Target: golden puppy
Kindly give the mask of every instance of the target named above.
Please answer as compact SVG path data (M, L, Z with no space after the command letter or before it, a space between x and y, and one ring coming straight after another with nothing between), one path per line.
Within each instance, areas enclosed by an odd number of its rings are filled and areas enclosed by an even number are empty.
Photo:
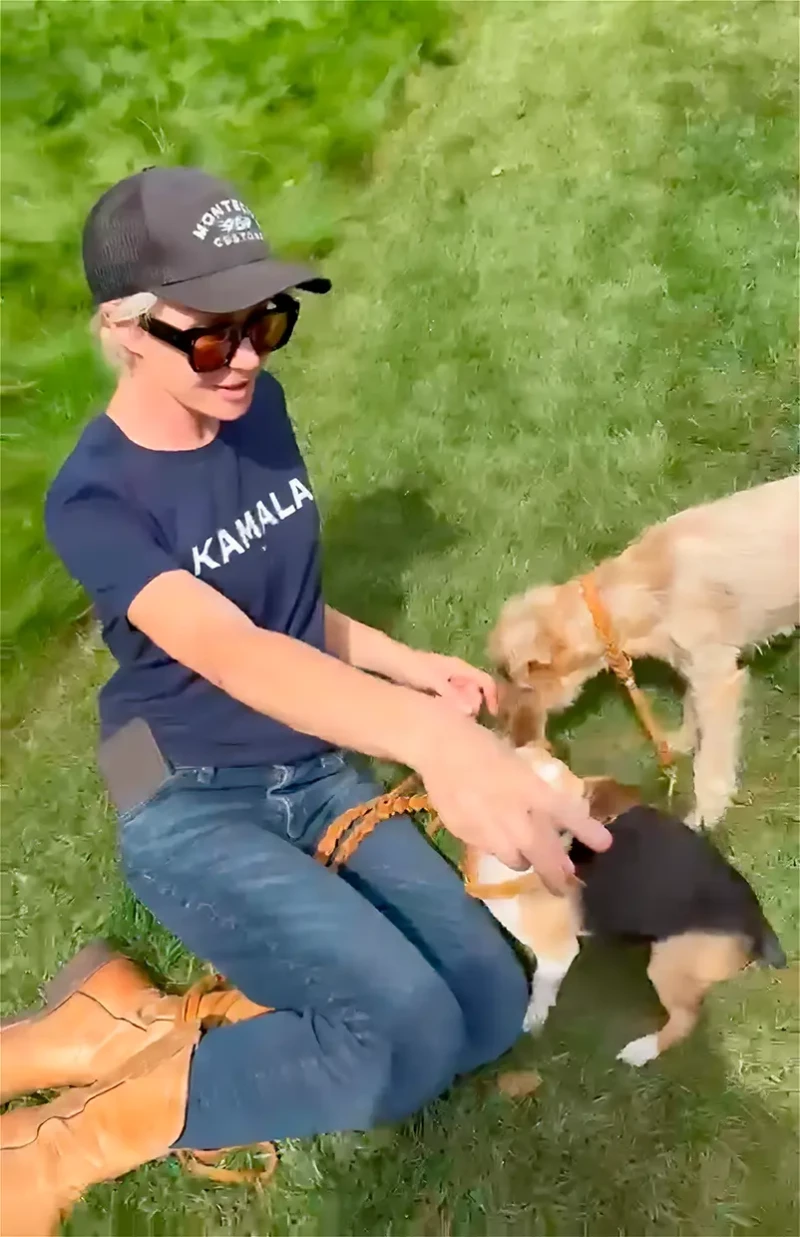
M800 478L793 476L736 493L721 500L685 510L650 528L617 557L605 560L593 571L593 580L619 643L631 657L656 657L670 664L687 680L683 726L671 742L675 750L696 751L694 767L695 803L692 824L711 826L722 816L736 790L741 706L747 672L739 666L740 651L791 631L800 619ZM516 686L530 690L526 710L537 717L537 737L544 738L548 713L565 709L577 696L583 684L606 666L604 645L585 602L578 578L564 584L536 587L506 603L488 643L493 662Z

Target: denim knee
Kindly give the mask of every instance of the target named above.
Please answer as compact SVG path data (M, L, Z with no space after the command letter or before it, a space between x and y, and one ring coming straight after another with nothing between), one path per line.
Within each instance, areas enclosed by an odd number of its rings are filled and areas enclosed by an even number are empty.
M306 1137L334 1130L366 1130L378 1124L406 1119L439 1095L453 1082L464 1047L464 1023L458 1003L437 975L409 980L400 998L369 1015L355 1008L332 1019L309 1011L289 1018L278 1012L209 1031L198 1046L191 1069L186 1124L175 1146L203 1149L291 1137ZM297 1074L288 1074L278 1066L288 1045L307 1043L319 1054L317 1066Z
M394 1019L394 1024L388 1031L392 1045L392 1058L388 1086L376 1102L374 1113L374 1123L399 1120L409 1117L448 1088L458 1072L465 1045L465 1029L462 1011L453 993L438 976L432 976L430 981L419 982L409 994L401 1015Z
M498 930L494 935L493 948L483 950L473 961L469 1011L465 1011L466 1041L458 1072L468 1072L501 1056L512 1047L521 1034L523 1021L529 998L529 982L523 966L512 947Z

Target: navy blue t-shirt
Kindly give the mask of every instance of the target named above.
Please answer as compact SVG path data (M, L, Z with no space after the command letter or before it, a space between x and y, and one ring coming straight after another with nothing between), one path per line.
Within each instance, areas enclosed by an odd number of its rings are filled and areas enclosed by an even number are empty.
M187 569L239 606L257 626L291 636L320 649L324 649L324 607L322 602L318 511L287 411L282 387L266 372L259 377L250 409L241 419L221 424L216 440L202 448L177 452L153 451L135 445L105 413L89 424L48 491L45 513L48 537L70 574L82 584L94 602L106 643L120 666L100 693L101 732L106 737L135 716L146 719L164 755L173 765L218 767L292 763L329 748L327 742L299 733L241 703L165 654L126 619L129 605L147 583L168 570Z

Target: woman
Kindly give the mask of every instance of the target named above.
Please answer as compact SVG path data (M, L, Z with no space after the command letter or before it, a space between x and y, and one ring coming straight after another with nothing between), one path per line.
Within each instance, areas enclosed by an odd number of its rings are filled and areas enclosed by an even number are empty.
M121 857L129 886L164 925L241 990L225 1025L181 1039L175 999L159 997L129 962L89 952L60 983L58 1008L10 1028L4 1053L11 1091L97 1081L122 1068L112 1095L101 1086L50 1122L47 1107L23 1110L26 1125L4 1134L4 1146L16 1148L17 1180L36 1181L54 1211L90 1184L166 1152L171 1145L205 1149L368 1126L408 1116L462 1073L504 1053L519 1034L527 999L524 972L483 907L466 897L459 878L406 818L386 822L365 841L339 877L311 858L323 830L342 812L381 790L346 751L397 761L418 772L446 828L518 868L532 862L552 886L561 888L572 870L556 831L566 827L598 850L610 839L579 805L561 799L473 719L483 702L495 707L492 679L457 659L414 650L323 605L317 509L277 380L261 370L268 355L289 341L300 307L287 290L327 292L329 282L271 257L256 221L230 186L191 168L150 168L113 186L92 209L84 233L84 262L105 349L119 360L119 381L106 411L90 423L47 495L47 533L66 566L92 597L119 669L101 693L102 757L121 815ZM64 1062L65 1045L81 1047L81 1068ZM141 1051L158 1041L170 1047L155 1057Z

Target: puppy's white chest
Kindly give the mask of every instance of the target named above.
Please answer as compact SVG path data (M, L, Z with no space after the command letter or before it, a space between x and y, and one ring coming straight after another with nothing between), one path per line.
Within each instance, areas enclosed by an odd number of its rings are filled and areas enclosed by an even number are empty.
M518 940L522 929L521 909L518 897L484 899L484 904L501 925ZM475 875L477 883L489 885L502 883L518 879L523 873L508 867L493 855L481 855L477 863ZM527 868L526 873L532 873L534 868Z

